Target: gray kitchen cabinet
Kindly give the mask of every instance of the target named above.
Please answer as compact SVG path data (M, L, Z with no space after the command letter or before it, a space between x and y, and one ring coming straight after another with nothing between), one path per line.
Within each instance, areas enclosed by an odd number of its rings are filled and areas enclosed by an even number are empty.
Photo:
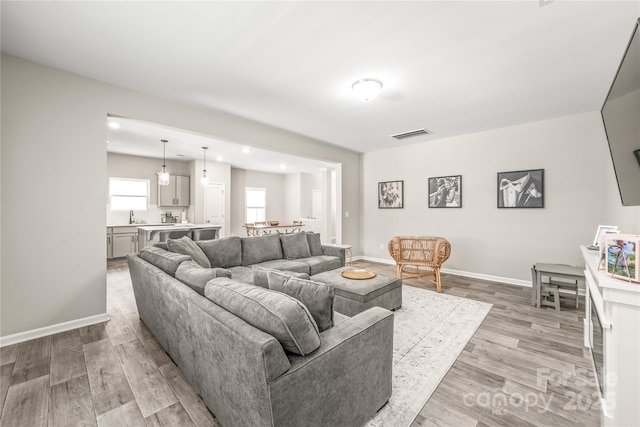
M127 254L136 253L137 251L137 234L133 233L129 233L125 234L112 234L112 257L115 258L125 257Z
M170 175L170 180L168 185L164 186L158 185L158 206L163 207L188 207L190 203L190 176L178 175Z
M135 253L137 252L137 227L127 227L123 226L121 227L113 227L107 228L107 256L109 259L114 258L119 258L124 257L128 254Z
M113 228L109 227L107 229L107 259L109 259L113 258L112 249L112 229Z

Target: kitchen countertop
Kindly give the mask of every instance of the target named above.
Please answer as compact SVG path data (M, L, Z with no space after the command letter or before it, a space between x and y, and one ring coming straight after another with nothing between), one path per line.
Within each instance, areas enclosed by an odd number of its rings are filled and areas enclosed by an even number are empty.
M106 228L121 227L133 227L150 226L154 226L167 225L169 224L157 223L137 223L133 224L107 224Z
M221 228L221 225L205 224L193 224L189 223L185 224L179 223L174 224L152 225L148 225L142 224L137 227L139 230L148 231L178 230L183 229L191 229L214 228Z

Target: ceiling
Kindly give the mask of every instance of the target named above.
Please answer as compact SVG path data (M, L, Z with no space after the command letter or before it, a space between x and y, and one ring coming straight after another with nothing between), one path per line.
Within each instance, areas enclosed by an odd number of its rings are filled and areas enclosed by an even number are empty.
M461 1L209 2L58 2L2 1L2 52L180 103L218 109L357 151L366 152L601 109L640 11L640 1L555 1L541 8L537 0L518 1ZM385 83L380 97L370 102L357 101L350 93L351 83L365 77L376 78ZM429 129L434 134L398 141L389 135L421 128Z
M164 155L163 144L160 140L167 140L166 151L166 158L181 161L203 160L204 154L203 147L207 147L207 162L222 161L236 168L282 174L295 173L317 173L323 170L336 170L336 164L307 158L298 157L247 146L243 146L182 130L147 122L120 117L110 116L108 120L107 152L162 159ZM117 124L117 128L113 128L112 124Z

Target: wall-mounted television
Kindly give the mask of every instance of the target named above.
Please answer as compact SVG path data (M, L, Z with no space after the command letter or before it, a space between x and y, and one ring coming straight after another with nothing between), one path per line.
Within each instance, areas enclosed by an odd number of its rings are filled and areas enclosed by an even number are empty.
M640 163L636 157L636 150L640 150L640 32L639 27L640 19L638 19L632 33L630 41L601 111L617 181L623 206L640 206Z

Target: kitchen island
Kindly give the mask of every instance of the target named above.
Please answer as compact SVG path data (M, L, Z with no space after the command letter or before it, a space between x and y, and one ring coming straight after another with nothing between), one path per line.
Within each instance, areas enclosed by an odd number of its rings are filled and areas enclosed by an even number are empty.
M137 227L138 233L138 246L139 250L156 242L165 241L171 231L185 231L190 232L202 230L215 230L215 238L218 238L219 232L222 226L209 224L187 224L177 223L175 224L140 226Z

